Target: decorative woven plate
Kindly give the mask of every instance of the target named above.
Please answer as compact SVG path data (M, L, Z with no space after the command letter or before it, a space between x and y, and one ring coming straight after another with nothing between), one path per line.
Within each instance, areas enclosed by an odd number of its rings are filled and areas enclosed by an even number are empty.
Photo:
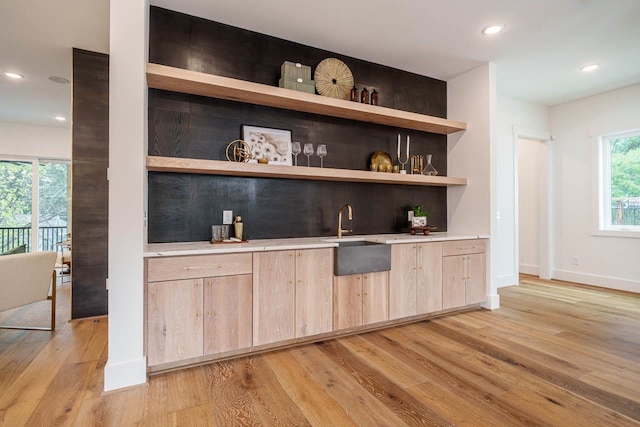
M319 63L315 70L314 77L316 88L319 94L324 96L341 99L348 99L351 90L354 84L353 76L350 70L345 63L335 58L327 58Z

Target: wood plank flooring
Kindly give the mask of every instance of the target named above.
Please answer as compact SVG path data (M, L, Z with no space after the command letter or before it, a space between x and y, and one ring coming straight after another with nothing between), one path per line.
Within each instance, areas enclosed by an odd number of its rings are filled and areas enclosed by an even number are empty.
M103 371L107 356L107 318L68 322L68 285L60 288L58 328L55 332L0 330L0 426L226 426L237 425L292 426L453 426L640 426L640 296L523 276L520 286L500 290L501 310L475 311L370 333L153 376L145 386L103 394ZM47 307L37 306L0 313L0 321L47 321Z

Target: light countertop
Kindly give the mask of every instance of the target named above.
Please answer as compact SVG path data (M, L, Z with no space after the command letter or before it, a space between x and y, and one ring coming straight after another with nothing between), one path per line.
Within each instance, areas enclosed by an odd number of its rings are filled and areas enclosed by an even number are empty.
M345 241L370 241L387 244L417 243L456 240L468 240L488 238L488 235L463 235L444 232L433 232L426 236L422 235L398 234L387 234L346 236L341 239L333 237L287 238L275 239L260 239L252 240L246 243L228 243L212 244L207 241L197 242L155 243L146 245L144 255L146 257L178 256L187 255L214 254L252 252L284 250L328 248L338 246L338 242Z

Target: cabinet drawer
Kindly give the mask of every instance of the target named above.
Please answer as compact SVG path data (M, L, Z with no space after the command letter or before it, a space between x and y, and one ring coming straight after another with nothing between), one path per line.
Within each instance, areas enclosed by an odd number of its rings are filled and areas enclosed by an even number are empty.
M150 282L196 278L226 276L252 273L252 253L241 253L239 254L207 255L157 258L149 258L148 263L147 281Z
M482 239L481 240L475 239L477 240L467 240L451 241L443 242L443 256L451 256L486 252L486 240Z

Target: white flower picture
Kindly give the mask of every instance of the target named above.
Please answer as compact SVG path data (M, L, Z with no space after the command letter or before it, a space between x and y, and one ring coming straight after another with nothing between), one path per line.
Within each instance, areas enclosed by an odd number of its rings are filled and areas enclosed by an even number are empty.
M243 139L250 147L251 156L250 163L255 163L260 159L267 159L270 164L288 165L292 165L291 146L291 131L243 125L242 129L243 133Z

